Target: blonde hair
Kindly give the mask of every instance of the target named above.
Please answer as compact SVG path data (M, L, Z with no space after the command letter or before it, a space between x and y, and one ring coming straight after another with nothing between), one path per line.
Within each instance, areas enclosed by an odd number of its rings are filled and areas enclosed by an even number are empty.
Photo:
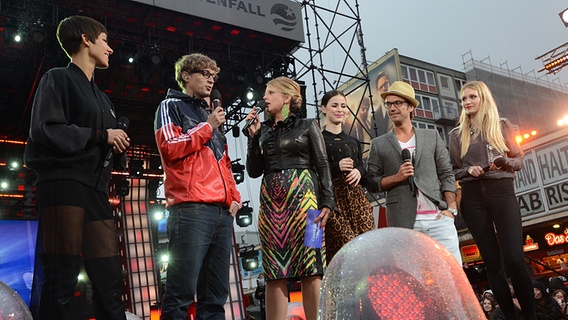
M302 98L299 84L293 80L286 77L280 77L270 80L267 84L267 86L272 86L286 96L290 96L291 98L289 107L291 112L296 114L300 111L302 103Z
M475 117L477 121L482 138L500 153L504 153L509 151L502 133L500 119L497 106L490 90L484 82L480 81L472 81L467 83L460 89L460 97L463 96L465 89L471 89L476 91L480 99L479 109ZM460 155L462 159L467 152L471 142L472 125L470 115L466 113L466 109L462 107L462 111L457 126L452 131L456 129L461 141L461 151Z

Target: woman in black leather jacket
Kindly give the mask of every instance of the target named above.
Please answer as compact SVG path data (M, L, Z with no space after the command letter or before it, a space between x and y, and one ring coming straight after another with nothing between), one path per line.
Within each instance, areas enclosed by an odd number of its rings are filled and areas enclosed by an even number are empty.
M335 207L330 170L325 150L324 141L318 123L313 119L302 119L296 116L302 101L299 84L283 76L270 81L267 86L264 98L269 119L261 124L258 118L248 130L249 139L247 161L247 171L252 178L263 176L260 197L259 228L264 272L266 280L266 312L273 320L286 319L288 300L287 280L298 278L302 281L303 304L307 320L315 320L317 316L321 280L326 266L325 244L308 246L304 244L308 210L321 209L314 222L323 227ZM256 109L247 116L246 121L253 119Z

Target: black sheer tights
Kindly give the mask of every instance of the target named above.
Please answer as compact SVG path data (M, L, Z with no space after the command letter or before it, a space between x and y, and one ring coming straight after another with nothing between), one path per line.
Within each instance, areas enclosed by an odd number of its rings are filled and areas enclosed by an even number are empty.
M94 259L106 257L116 256L118 251L117 246L117 239L115 225L112 219L96 221L84 223L84 212L83 208L72 206L55 206L42 209L42 222L44 239L44 252L47 254L82 255L84 259Z
M93 293L92 300L96 318L108 320L125 320L124 306L121 297L123 282L120 260L117 248L117 236L113 219L86 222L85 212L81 207L58 205L41 209L41 219L43 231L44 251L42 258L43 262L44 276L39 312L40 320L49 319L71 319L72 313L70 306L81 265L84 265L91 282Z

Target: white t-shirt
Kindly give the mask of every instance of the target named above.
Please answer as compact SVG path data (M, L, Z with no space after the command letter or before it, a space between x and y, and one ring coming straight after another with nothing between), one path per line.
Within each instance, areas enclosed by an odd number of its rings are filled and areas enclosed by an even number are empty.
M417 215L416 220L435 220L439 212L439 210L435 204L426 197L423 194L418 188L417 190ZM403 142L399 141L402 150L408 149L412 156L412 162L414 166L414 157L416 149L415 136L414 134L411 139L407 142Z

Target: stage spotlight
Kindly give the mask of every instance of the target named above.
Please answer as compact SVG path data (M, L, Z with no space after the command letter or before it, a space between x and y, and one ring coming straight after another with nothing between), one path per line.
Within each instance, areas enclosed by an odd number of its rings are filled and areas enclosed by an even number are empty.
M236 218L236 222L239 227L247 227L251 225L252 223L253 216L252 215L253 210L249 205L249 201L244 201L246 202L243 202L242 208L237 211Z
M18 161L14 160L15 161L11 161L10 164L9 170L14 171L19 169L20 167L20 163Z
M128 41L123 41L120 45L117 51L118 51L119 60L122 62L126 62L130 64L134 63L135 59L134 58L138 51L138 49L136 45L135 44Z
M252 101L254 98L254 90L250 87L246 89L246 95L245 95L247 100L250 101Z
M567 26L568 28L568 8L559 13L559 15L562 21L566 28Z
M263 85L266 81L265 75L263 71L261 69L257 69L254 74L254 79L258 86Z
M45 31L43 23L42 22L38 20L34 25L31 30L31 37L33 41L33 42L38 44L43 43L46 37L46 31Z
M235 181L238 184L244 182L244 174L245 166L239 163L240 159L241 158L234 160L231 162L232 166L232 170Z
M162 57L157 46L158 45L154 45L151 50L149 54L151 60L153 64L157 64L156 65L161 63Z
M150 211L156 221L159 221L165 218L166 216L165 205L161 203L155 203L150 205Z
M240 256L243 268L246 271L252 271L258 268L259 266L259 251L254 249L254 246L248 246L243 248L243 249L239 251L239 256Z
M232 129L232 135L234 138L238 138L240 135L240 128L238 126L234 126Z
M14 42L19 43L21 43L23 41L23 37L21 33L20 32L16 32L13 36L13 38Z
M240 183L244 182L244 173L234 173L233 176L236 184L240 184Z
M115 184L116 188L116 194L121 197L123 197L128 196L130 188L129 183L129 181L123 178L123 179L118 180Z
M138 177L142 176L144 165L143 160L130 160L128 165L129 169L129 175L132 177Z

